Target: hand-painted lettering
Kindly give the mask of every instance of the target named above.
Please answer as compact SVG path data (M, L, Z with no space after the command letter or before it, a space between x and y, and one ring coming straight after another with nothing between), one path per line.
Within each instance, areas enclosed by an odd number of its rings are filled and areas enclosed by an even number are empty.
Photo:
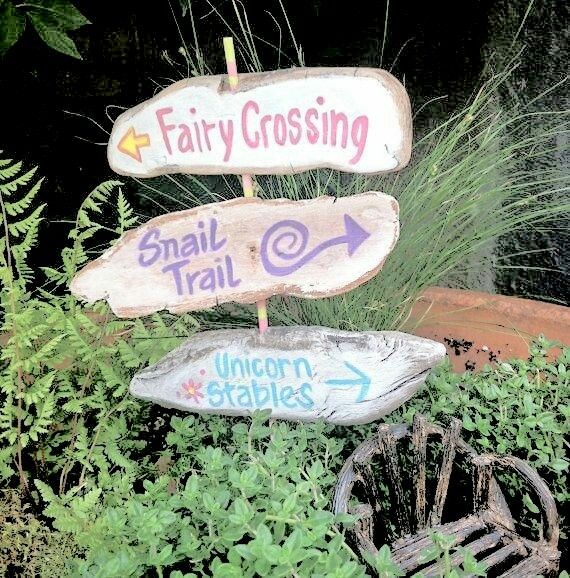
M280 357L276 358L270 357L261 358L244 356L231 358L227 352L222 353L218 352L215 356L214 361L214 366L217 377L224 380L230 379L234 380L239 379L247 379L255 377L263 377L271 379L301 379L312 378L313 374L311 366L308 360L303 357L296 357L292 359Z
M139 264L143 267L149 267L160 258L161 250L159 244L150 242L152 238L158 239L160 235L160 230L153 228L146 232L139 243L138 248L140 252L138 259ZM152 255L145 255L145 251L153 251Z
M225 147L224 155L223 158L224 162L228 162L230 159L232 150L234 134L233 120L228 119L225 127L223 119L219 121L219 129L220 135Z
M220 236L218 230L218 221L213 217L207 224L199 220L194 231L183 235L179 238L161 238L161 231L157 228L150 229L142 237L138 245L138 262L141 267L149 267L160 261L161 265L161 272L171 277L177 295L193 295L199 292L215 293L219 289L227 287L237 287L242 282L236 275L232 258L229 254L222 257L213 257L212 266L192 271L192 257L221 251L227 245L227 238Z
M289 385L283 387L278 385L275 381L263 382L253 379L247 384L226 381L222 383L215 380L210 381L206 389L206 401L212 408L230 408L234 407L250 409L271 408L281 408L294 409L298 408L309 409L315 404L311 396L312 386L308 383L303 383L299 389ZM197 406L203 405L201 400L197 401Z
M164 117L166 114L170 114L174 111L172 107L164 107L156 111L156 116L160 129L162 136L166 149L171 156L172 152L172 149L168 134L168 132L174 130L177 126L173 124L165 124Z
M236 134L242 140L236 145L256 149L261 146L266 149L278 147L311 145L332 148L349 149L349 164L357 165L365 150L368 136L369 120L367 115L350 117L347 113L328 107L326 98L320 95L315 98L313 106L305 107L294 106L278 112L265 112L261 104L254 100L247 100L241 108L241 112L235 119L236 124L241 126L234 128L234 118L218 119L211 117L202 117L199 111L194 107L187 109L183 116L177 114L172 106L155 110L156 121L165 147L169 155L173 155L173 146L181 154L197 154L205 152L218 151L224 162L231 163ZM171 123L167 122L167 117L181 119L189 116L188 122Z

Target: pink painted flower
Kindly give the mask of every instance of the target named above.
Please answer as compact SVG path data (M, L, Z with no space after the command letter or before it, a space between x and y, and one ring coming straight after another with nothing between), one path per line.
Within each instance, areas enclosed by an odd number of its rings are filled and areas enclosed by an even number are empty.
M195 402L200 403L200 399L204 397L204 394L200 391L204 384L195 382L191 379L182 385L182 395L187 399L193 399Z

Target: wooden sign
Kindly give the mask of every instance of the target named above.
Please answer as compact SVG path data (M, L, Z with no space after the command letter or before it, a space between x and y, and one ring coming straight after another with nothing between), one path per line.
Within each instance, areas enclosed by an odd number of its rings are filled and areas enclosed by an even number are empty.
M253 328L204 332L191 338L156 364L135 375L130 386L130 393L136 397L166 406L201 413L245 415L256 409L272 408L272 417L294 420L315 421L322 418L331 423L346 425L368 423L388 413L410 398L424 381L430 368L445 357L446 350L442 344L400 332L367 332L355 333L319 327L270 327L263 335Z
M399 229L397 201L389 196L375 191L344 198L321 197L308 201L272 200L241 198L156 217L140 227L128 232L109 250L78 273L71 283L71 292L90 302L105 298L117 316L136 317L164 309L177 313L208 308L229 301L252 303L276 294L283 294L315 298L342 293L363 283L377 273L397 241Z
M317 167L328 167L355 173L373 173L397 170L408 164L411 148L411 108L405 89L393 76L383 70L367 68L298 68L264 73L239 74L239 87L230 91L227 75L199 77L179 81L149 100L119 116L111 133L108 149L110 167L119 174L142 177L174 173L215 174L278 174L298 172Z

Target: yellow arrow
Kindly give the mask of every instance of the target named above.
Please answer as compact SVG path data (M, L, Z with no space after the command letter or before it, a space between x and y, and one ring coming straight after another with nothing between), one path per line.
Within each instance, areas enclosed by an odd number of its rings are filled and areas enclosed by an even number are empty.
M141 154L139 149L145 147L150 146L150 136L146 133L136 135L134 127L131 126L122 138L118 144L117 147L119 151L133 158L139 162L142 162Z

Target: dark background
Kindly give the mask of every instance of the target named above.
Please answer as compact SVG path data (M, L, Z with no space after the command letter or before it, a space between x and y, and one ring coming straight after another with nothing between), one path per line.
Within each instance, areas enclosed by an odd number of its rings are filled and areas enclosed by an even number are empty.
M77 0L75 4L92 23L71 34L84 58L81 62L48 49L30 28L1 61L2 127L0 146L6 156L40 165L40 173L46 177L41 200L48 200L48 219L40 239L42 247L36 257L43 264L58 262L57 250L64 245L69 225L56 221L73 218L85 194L106 178L115 178L107 164L105 147L92 144L105 142L107 134L87 119L94 119L110 132L111 124L105 113L107 105L132 106L152 96L159 84L165 85L181 76L162 56L163 50L175 55L182 44L173 12L186 39L191 40L190 19L182 16L177 0L157 0L150 2ZM431 98L449 95L433 104L415 127L416 133L440 121L465 101L477 84L487 54L505 51L518 28L529 3L525 0L465 0L455 3L415 1L391 1L382 67L390 69L407 87L414 110ZM380 66L386 3L382 1L312 0L306 2L283 0L308 66ZM521 89L529 98L566 75L569 3L559 0L537 1L519 38L527 45L524 63L516 76ZM570 298L567 232L544 234L527 233L503 240L496 250L509 253L521 249L549 248L549 252L520 259L522 265L541 265L557 272L517 271L498 274L494 284L499 293L537 296L566 304ZM196 0L193 5L203 49L213 55L217 73L224 72L221 38L225 33L214 13L206 1ZM283 23L278 1L245 1L253 28L266 38L276 38L274 23L264 11L269 10ZM548 104L555 108L568 108L568 96L560 91L552 95ZM226 15L231 13L231 1L212 0L212 4ZM275 56L268 51L261 56L265 68L277 68ZM567 154L552 162L568 162Z

